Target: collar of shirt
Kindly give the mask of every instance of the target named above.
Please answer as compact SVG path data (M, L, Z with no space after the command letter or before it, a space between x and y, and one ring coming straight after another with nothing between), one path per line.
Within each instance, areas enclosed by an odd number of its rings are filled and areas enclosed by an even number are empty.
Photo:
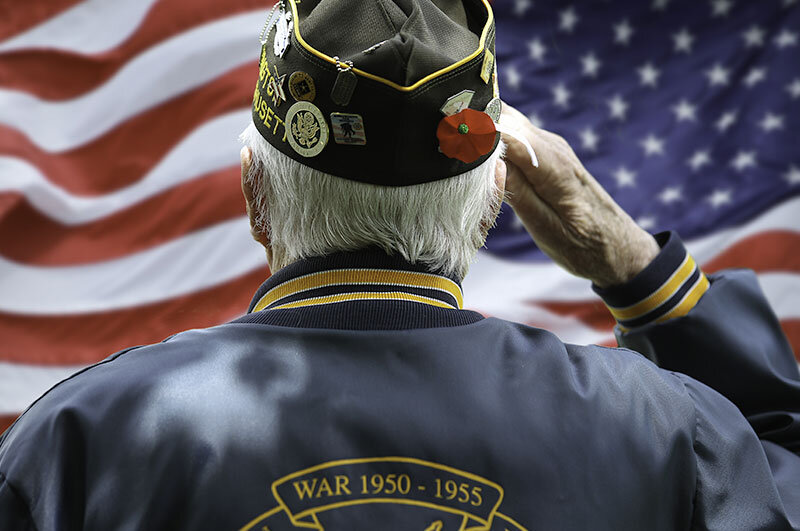
M412 264L398 256L390 256L379 249L372 248L357 251L337 253L298 261L274 273L257 291L245 316L234 321L296 327L362 330L394 330L469 325L482 319L481 314L463 309L463 297L460 284L456 278L434 273L422 264Z

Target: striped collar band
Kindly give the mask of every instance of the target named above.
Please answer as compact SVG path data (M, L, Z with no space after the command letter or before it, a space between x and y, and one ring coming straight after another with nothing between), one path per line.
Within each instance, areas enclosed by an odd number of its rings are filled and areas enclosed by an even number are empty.
M261 287L256 294L250 307L249 312L327 305L353 301L399 301L416 303L454 310L463 308L463 295L460 285L455 279L432 273L423 266L409 263L401 258L388 256L378 248L358 251L338 253L323 257L315 257L294 263L276 272Z

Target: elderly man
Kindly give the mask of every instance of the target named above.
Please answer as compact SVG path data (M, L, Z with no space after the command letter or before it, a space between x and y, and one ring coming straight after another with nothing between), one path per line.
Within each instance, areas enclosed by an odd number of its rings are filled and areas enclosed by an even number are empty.
M0 529L311 529L486 530L555 529L800 529L800 379L793 355L752 274L737 270L706 278L673 232L652 236L638 228L587 172L563 139L536 127L498 100L492 13L485 0L290 0L278 5L265 29L252 124L243 134L242 184L254 237L263 245L274 274L259 289L246 316L224 326L180 333L158 344L127 349L55 386L0 438ZM462 310L461 280L506 197L540 247L571 273L590 279L618 321L618 342L637 351L565 344L548 332Z

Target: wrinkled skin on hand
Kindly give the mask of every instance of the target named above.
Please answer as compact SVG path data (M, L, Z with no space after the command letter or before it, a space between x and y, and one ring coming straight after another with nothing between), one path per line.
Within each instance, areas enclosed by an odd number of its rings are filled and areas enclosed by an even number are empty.
M539 168L533 167L527 152L521 143L506 134L503 138L508 147L505 158L507 167L506 186L507 195L506 199L538 246L556 262L572 274L589 279L601 287L618 285L629 281L646 267L660 251L653 237L637 225L621 208L583 166L570 146L562 137L535 127L522 113L504 103L500 121L524 135L535 149L539 160Z

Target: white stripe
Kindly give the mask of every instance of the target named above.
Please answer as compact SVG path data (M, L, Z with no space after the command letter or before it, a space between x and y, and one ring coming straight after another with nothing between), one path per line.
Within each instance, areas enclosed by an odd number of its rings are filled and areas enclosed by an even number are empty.
M18 414L28 407L33 401L54 385L84 367L81 366L34 366L14 363L0 362L0 415Z
M195 129L169 152L152 170L141 179L125 188L105 195L91 197L72 195L49 181L38 169L22 159L0 156L0 192L16 192L24 195L33 207L50 218L64 225L77 225L101 219L165 191L170 188L208 173L239 164L239 144L237 137L251 119L249 110L239 110L217 117ZM108 166L113 161L97 161Z
M0 257L0 311L28 315L57 315L116 310L165 300L188 294L223 283L260 268L264 268L266 277L266 259L263 248L250 237L248 218L241 217L179 238L160 246L115 260L80 266L52 267L23 266Z
M56 49L81 54L96 54L118 46L134 33L156 0L86 0L5 41L0 44L0 52L38 48ZM16 9L22 10L35 8L29 5L18 5Z
M23 132L40 148L49 152L60 152L78 147L102 135L129 118L169 99L208 82L236 67L258 59L258 42L255 31L265 14L259 11L221 19L182 33L151 48L131 60L107 82L81 97L63 102L48 102L21 91L0 89L0 123Z
M21 412L34 400L46 390L82 367L44 367L0 362L0 414L13 414ZM521 322L531 323L537 326L554 332L564 341L576 344L602 343L614 337L612 333L593 330L576 318L559 316L535 306L497 298L482 309L486 315ZM771 305L780 319L800 319L800 312L795 301L800 300L800 275L770 273L759 275L759 280Z

